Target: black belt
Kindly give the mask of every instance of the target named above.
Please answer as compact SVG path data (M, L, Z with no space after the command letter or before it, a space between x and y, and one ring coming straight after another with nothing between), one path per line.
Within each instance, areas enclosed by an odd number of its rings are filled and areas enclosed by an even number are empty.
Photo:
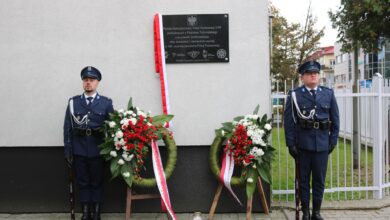
M304 129L313 129L328 130L330 129L331 121L325 120L327 121L321 121L303 120L299 120L300 127Z
M103 132L98 128L96 129L91 129L89 128L85 129L75 128L73 129L73 133L74 135L83 136L94 136L99 137L103 136Z

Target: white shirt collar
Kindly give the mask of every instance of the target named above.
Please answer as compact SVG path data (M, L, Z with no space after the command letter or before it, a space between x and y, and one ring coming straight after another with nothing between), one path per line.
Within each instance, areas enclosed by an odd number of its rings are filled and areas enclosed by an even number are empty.
M84 96L87 100L88 97L92 97L93 99L94 100L97 94L96 91L93 95L89 96L84 93Z
M308 90L307 91L313 90L317 91L318 87L317 85L315 88L310 88L306 86L304 87Z

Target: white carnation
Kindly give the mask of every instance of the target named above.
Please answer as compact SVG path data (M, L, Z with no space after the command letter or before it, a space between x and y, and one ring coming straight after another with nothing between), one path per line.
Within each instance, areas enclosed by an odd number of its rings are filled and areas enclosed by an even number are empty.
M117 131L116 134L117 139L118 138L122 138L123 136L123 132L121 131Z
M130 173L129 172L125 172L121 174L126 178L130 177Z
M265 133L265 131L260 129L257 129L256 131L259 135L260 136L262 137Z
M134 125L137 123L137 119L135 118L131 118L129 121Z
M262 146L266 146L266 143L261 139L260 138L259 144Z
M268 124L265 124L264 128L269 131L270 129L271 131L272 127L271 125L267 123Z
M113 157L117 157L117 152L115 151L110 151L110 155Z
M110 128L111 128L115 127L116 123L114 121L110 121L108 124Z
M120 165L122 165L126 162L122 159L119 159L117 163Z
M125 118L121 120L120 123L120 124L128 126L129 120L130 119Z
M260 148L256 151L257 156L263 156L264 155L264 151Z
M125 139L119 138L121 139L115 138L114 137L115 146L119 146L119 148L124 145L126 144L124 140Z
M133 154L129 155L127 154L122 154L122 156L126 162L127 160L128 162L132 160L134 156Z

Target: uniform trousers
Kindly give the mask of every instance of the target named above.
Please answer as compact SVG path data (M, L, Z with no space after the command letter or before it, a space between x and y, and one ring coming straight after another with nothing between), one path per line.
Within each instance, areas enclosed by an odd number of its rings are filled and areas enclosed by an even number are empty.
M103 193L103 160L99 157L95 157L91 158L82 156L75 155L74 160L75 172L80 193L80 203L88 203L92 202L97 203L102 203Z
M313 201L317 201L321 202L323 197L324 191L324 186L326 175L328 160L328 151L324 151L318 152L299 149L299 156L298 154L299 162L300 180L299 184L300 190L300 195L302 203L309 204L310 200L310 177L312 177L312 185Z

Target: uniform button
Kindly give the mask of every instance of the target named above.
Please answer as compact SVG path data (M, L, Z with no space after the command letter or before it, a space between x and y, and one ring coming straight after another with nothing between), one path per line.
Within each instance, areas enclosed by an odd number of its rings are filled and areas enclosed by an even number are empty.
M317 108L317 106L314 106L314 108Z
M90 114L90 111L87 113Z

